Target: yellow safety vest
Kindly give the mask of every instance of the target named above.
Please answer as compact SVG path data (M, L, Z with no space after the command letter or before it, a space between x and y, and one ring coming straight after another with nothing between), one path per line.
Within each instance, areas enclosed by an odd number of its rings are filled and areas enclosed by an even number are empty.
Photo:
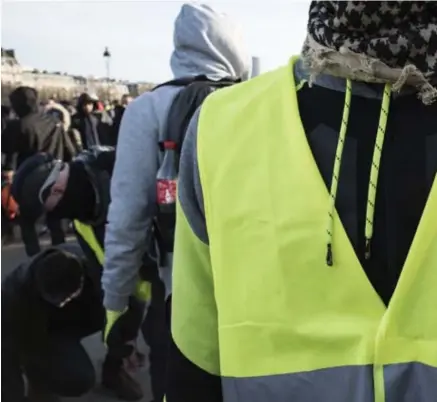
M198 162L203 191L218 320L220 367L225 402L437 402L437 178L434 184L391 302L386 308L366 276L336 212L334 218L333 248L335 263L332 268L326 265L326 228L329 193L315 163L300 119L292 64L232 88L219 91L208 98L202 107L198 129Z
M104 251L96 237L93 228L89 225L74 219L74 226L77 232L88 245L93 252L99 264L103 267L104 261ZM150 301L152 295L151 292L151 282L139 280L136 287L135 296L139 299L146 302Z

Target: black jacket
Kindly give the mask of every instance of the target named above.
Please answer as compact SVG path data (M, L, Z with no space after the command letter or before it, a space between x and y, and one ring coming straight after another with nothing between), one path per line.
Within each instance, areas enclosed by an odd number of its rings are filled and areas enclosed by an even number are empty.
M101 138L99 131L99 121L97 117L92 114L86 115L83 113L77 113L72 116L71 128L76 130L79 132L83 149L87 149L93 146L99 145L102 143Z
M77 155L73 162L83 164L83 165L93 189L95 197L94 196L95 203L93 216L89 218L86 223L93 225L98 225L106 222L107 209L108 209L110 201L110 182L115 161L115 150L113 147L105 146L93 146Z
M110 182L115 161L115 149L111 147L99 146L94 146L89 149L82 152L75 158L74 162L83 164L83 167L87 174L87 177L93 192L93 197L89 198L94 200L94 206L91 210L93 215L84 220L82 218L81 222L88 225L93 229L93 233L100 246L103 248L107 213L110 201ZM86 238L83 238L81 234L76 230L76 236L79 243L88 260L92 262L95 266L101 266L96 257L94 250L92 250ZM85 191L85 187L80 191Z
M11 104L13 109L19 118L16 120L9 121L2 135L2 152L5 154L8 161L6 168L11 169L18 168L21 163L29 157L39 152L46 152L58 159L64 160L66 156L65 147L67 146L62 125L61 125L52 117L38 111L37 96L36 91L31 88L25 87L19 87L11 93L10 98Z
M115 146L117 145L119 132L122 118L124 114L126 108L123 106L119 105L115 107L114 112L113 124L112 128L111 145Z
M85 150L93 146L104 145L108 145L112 121L106 113L96 114L98 113L85 114L83 111L83 106L87 103L93 102L93 101L88 94L84 93L79 98L77 104L77 113L72 116L71 128L76 130L80 133L82 145Z
M61 309L51 305L42 299L36 288L34 277L37 264L44 256L45 250L30 261L19 266L7 276L2 283L2 297L1 301L2 317L2 337L7 337L17 342L21 350L30 353L42 350L49 339L48 335L53 332L62 332L80 338L85 337L101 330L104 322L104 310L102 304L102 294L100 282L101 272L94 267L87 263L77 245L64 244L57 247L81 257L85 269L85 279L82 294Z
M104 249L104 242L105 230L107 219L107 214L110 202L110 183L115 161L115 149L112 147L99 146L101 147L94 147L79 154L74 161L82 163L85 169L94 192L94 197L95 203L93 216L82 222L92 227L94 235L100 246ZM144 264L140 272L143 279L148 280L154 276L157 271L156 262L157 258L154 247L153 238L150 239L149 251L145 256L143 260ZM81 247L87 258L95 264L100 265L96 258L94 250L92 250L86 239L76 230L76 236Z

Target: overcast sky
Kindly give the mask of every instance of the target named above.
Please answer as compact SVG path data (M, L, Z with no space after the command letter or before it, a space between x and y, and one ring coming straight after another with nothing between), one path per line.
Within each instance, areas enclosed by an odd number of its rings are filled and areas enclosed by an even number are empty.
M173 23L183 1L95 1L67 2L60 0L55 0L48 2L25 2L14 0L2 1L1 45L5 48L14 48L19 62L28 67L86 75L105 76L105 64L102 56L104 48L108 46L112 54L111 65L111 76L115 78L134 80L159 82L170 78L169 58L172 48ZM305 34L309 1L294 2L289 0L230 0L226 1L203 1L221 11L228 13L241 23L250 51L261 58L262 71L269 70L286 62L290 56L300 51Z

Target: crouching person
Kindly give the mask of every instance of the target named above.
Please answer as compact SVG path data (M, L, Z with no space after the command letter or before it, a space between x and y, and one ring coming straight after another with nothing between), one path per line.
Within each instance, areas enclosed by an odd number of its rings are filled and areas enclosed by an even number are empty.
M1 401L6 402L46 402L59 401L61 396L76 397L83 395L93 388L95 381L95 374L92 362L81 344L83 338L99 331L104 323L104 313L99 272L89 266L83 257L79 246L62 245L41 252L28 262L21 264L5 278L2 284L1 306L2 312L2 342L1 346L2 374ZM28 386L26 398L23 374L27 379Z
M26 211L27 215L40 216L43 212L53 219L73 219L78 242L87 259L101 276L104 256L103 244L108 205L110 201L109 192L110 182L115 159L115 149L110 147L93 147L82 152L71 163L65 163L43 153L31 157L22 164L15 174L11 191L20 208L20 212ZM142 322L145 306L144 299L148 300L149 295L143 296L144 292L138 292L140 297L129 297L129 308L115 327L115 335L109 340L105 339L107 353L102 369L102 384L119 398L128 401L140 400L143 396L141 385L137 382L132 374L145 357L137 352L135 344ZM151 286L146 283L146 288Z

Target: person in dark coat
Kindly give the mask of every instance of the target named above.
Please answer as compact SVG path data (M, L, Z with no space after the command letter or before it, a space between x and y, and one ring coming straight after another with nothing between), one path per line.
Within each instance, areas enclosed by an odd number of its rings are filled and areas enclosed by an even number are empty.
M2 152L8 157L14 157L16 165L12 167L17 168L29 157L39 152L45 152L50 154L59 159L64 160L64 137L62 134L62 128L54 118L39 111L38 104L38 93L34 88L22 86L15 89L10 95L10 102L13 110L18 118L8 122L2 135Z
M34 88L22 86L15 89L10 95L10 102L13 110L19 118L8 122L5 129L2 133L2 152L5 156L5 163L3 167L6 175L12 178L13 170L18 169L25 160L39 152L45 152L60 160L68 160L67 150L69 149L63 127L53 118L38 110L38 93ZM25 245L27 256L33 256L40 251L39 241L34 222L40 217L20 214L18 221L20 225L22 238ZM52 245L61 244L66 240L59 220L48 219L47 224L51 235Z
M99 132L102 145L112 145L111 137L112 137L113 118L109 112L105 108L104 104L101 102L95 102L94 115L98 118L99 122Z
M82 152L70 163L62 163L45 154L36 155L17 171L11 191L21 210L36 214L45 209L47 215L60 219L67 218L73 220L78 242L88 260L101 273L104 254L104 237L107 212L110 200L109 189L112 172L115 161L115 149L111 147L95 146ZM141 364L143 356L137 353L135 343L143 318L145 303L150 297L145 300L139 296L130 298L129 308L122 318L122 323L105 337L108 352L102 366L102 384L124 400L140 400L143 396L141 386L125 367L129 366L133 368ZM158 270L150 259L142 265L143 281L149 281Z
M78 130L80 134L83 149L88 149L93 146L107 144L107 139L109 127L111 126L112 122L100 118L101 116L96 115L95 110L96 99L87 93L84 93L79 96L77 104L77 113L72 118L71 128Z
M2 284L1 302L2 316L2 380L1 399L5 402L49 402L60 401L59 396L78 397L86 393L95 385L95 374L93 365L87 353L81 344L82 339L99 331L104 323L104 313L99 271L87 262L78 245L65 244L58 247L50 248L38 254L28 262L21 264L5 278ZM23 374L27 377L28 384L28 394L26 398Z
M116 146L117 144L119 131L122 118L126 108L133 99L129 94L124 94L121 99L121 102L114 107L113 113L114 113L112 129L111 144L109 145Z

